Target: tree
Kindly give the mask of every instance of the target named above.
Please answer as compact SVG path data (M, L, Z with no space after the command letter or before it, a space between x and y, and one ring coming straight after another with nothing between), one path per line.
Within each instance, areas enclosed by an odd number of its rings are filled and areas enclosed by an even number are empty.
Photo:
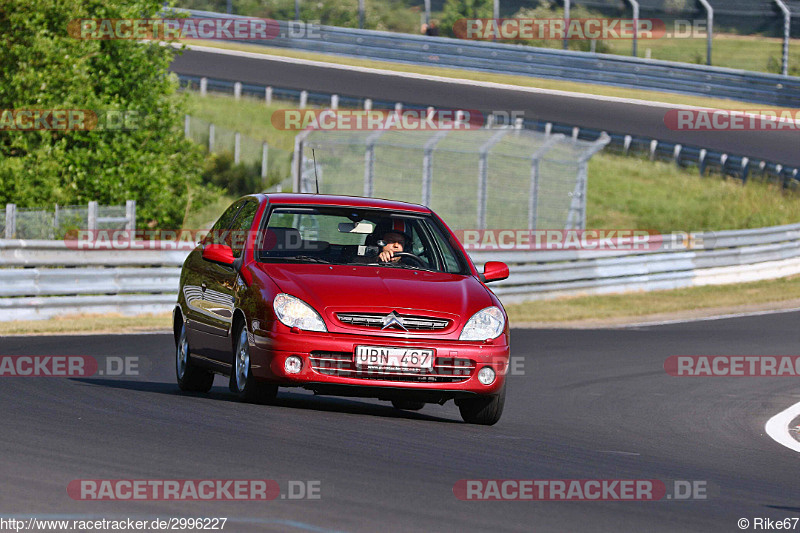
M138 221L161 227L178 227L182 222L190 185L198 183L204 156L199 148L183 138L182 123L184 100L177 92L177 80L166 71L175 52L170 47L130 40L83 40L71 37L66 30L71 20L86 18L134 19L153 17L162 7L161 2L146 0L0 0L0 110L38 109L42 110L65 109L92 110L99 118L98 128L88 131L0 131L0 205L9 202L25 207L58 204L83 204L91 200L104 204L119 204L128 198L137 200ZM120 130L110 119L126 117L126 122Z

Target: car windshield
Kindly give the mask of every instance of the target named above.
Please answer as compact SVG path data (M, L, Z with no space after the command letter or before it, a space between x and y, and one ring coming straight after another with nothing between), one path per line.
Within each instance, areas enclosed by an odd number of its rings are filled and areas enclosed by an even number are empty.
M464 259L451 243L449 234L433 217L392 211L333 207L320 207L278 206L271 210L266 225L262 225L256 247L256 260L262 262L291 262L380 266L387 268L406 268L466 275L468 271Z

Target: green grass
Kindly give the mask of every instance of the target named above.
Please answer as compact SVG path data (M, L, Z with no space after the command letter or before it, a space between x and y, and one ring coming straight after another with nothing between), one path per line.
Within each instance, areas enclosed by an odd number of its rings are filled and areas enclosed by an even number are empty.
M205 46L277 56L320 61L329 63L414 73L450 78L489 82L552 90L556 90L595 95L644 100L711 108L742 110L754 107L739 101L727 99L695 96L664 92L624 88L594 84L563 81L519 75L497 74L436 66L423 66L372 60L273 47L227 42L205 41L194 40L184 44Z
M725 34L714 35L711 65L760 72L781 73L782 47L782 39L756 36L741 36ZM706 64L707 39L703 38L664 38L639 42L639 56L644 57L649 48L652 59L657 59L690 63ZM800 40L794 39L790 41L789 62L790 74L795 76L800 75ZM631 43L624 41L605 41L614 54L631 55Z
M613 295L581 296L539 301L505 306L512 325L529 322L561 322L628 318L632 321L646 321L648 316L669 313L679 313L689 311L714 310L721 314L735 312L737 307L747 304L752 306L800 299L800 276L738 284L700 287Z
M264 101L245 97L238 100L228 96L210 94L206 97L202 97L197 93L188 91L189 106L189 114L228 129L239 131L243 135L262 141L268 141L271 151L278 150L285 154L291 154L294 144L294 138L297 132L279 130L273 127L270 121L273 111L293 106L276 102L269 106L265 105Z
M745 229L800 222L800 198L795 193L785 192L774 185L751 180L745 186L738 180L725 180L718 176L700 177L696 170L681 169L671 163L655 162L634 157L600 153L590 160L587 208L587 228L632 228L654 230L658 232Z
M160 331L169 330L171 326L171 313L130 317L111 314L105 315L95 315L83 314L66 316L45 320L0 322L0 336L7 335L26 335L72 333L95 334L114 332L123 333L129 333L145 331Z

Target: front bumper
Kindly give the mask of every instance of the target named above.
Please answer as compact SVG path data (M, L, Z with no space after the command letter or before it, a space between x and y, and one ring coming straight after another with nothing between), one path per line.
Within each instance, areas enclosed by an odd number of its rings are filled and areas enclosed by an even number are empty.
M301 386L321 393L390 398L401 395L431 398L442 396L450 398L476 395L497 395L503 386L508 368L510 350L504 335L490 342L467 342L461 341L298 331L293 332L257 331L251 337L250 355L252 372L257 379L285 386ZM433 349L435 358L434 369L415 373L396 371L367 370L354 364L353 355L357 345ZM293 355L299 356L304 364L298 374L289 374L283 369L286 358ZM484 385L477 380L478 371L485 366L491 367L497 376L491 385Z

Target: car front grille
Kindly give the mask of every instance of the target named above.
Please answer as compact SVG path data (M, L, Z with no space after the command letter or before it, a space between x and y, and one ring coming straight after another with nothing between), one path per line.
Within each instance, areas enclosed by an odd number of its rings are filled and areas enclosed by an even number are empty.
M345 324L359 326L374 328L383 328L386 314L360 313L337 313L337 317L339 321ZM407 330L426 330L433 331L446 329L451 321L445 319L429 317L399 315L403 322L403 324Z
M368 380L376 380L423 383L454 383L466 381L473 373L476 367L474 360L459 358L445 358L439 357L435 359L433 369L429 371L415 372L387 371L361 368L354 364L354 354L346 352L331 352L315 351L310 353L309 359L312 369L318 373L326 375Z

